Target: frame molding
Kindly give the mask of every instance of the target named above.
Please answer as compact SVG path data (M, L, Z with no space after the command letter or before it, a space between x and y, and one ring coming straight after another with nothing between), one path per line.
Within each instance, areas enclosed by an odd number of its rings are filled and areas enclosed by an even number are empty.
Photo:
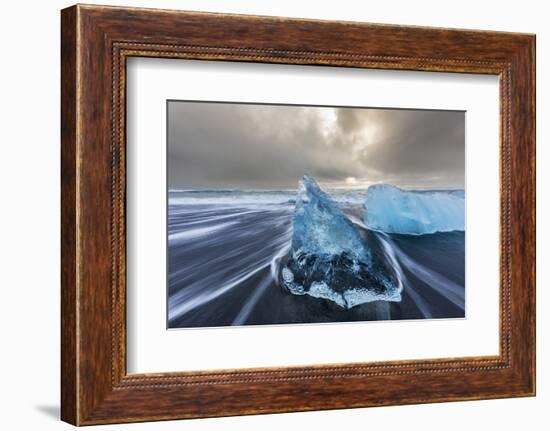
M80 5L62 10L62 91L61 95L62 163L62 374L61 418L76 425L359 407L535 395L535 39L533 35L250 16ZM499 356L343 364L334 365L126 375L125 159L126 145L126 59L131 56L313 65L491 74L500 76L501 134L501 173L500 352Z

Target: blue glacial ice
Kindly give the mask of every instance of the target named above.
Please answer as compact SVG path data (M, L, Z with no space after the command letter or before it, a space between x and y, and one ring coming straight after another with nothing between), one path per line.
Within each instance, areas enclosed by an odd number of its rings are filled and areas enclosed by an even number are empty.
M366 226L371 229L388 233L409 234L425 234L458 230L463 231L465 224L465 196L463 190L449 191L409 191L387 184L377 184L369 187L367 191L365 206L366 211L364 219Z
M281 272L281 283L293 294L328 299L344 308L350 308L360 304L379 300L394 301L401 301L401 287L373 261L372 252L361 237L357 229L328 195L321 190L313 178L307 175L302 178L297 196L293 220L293 234L290 255Z

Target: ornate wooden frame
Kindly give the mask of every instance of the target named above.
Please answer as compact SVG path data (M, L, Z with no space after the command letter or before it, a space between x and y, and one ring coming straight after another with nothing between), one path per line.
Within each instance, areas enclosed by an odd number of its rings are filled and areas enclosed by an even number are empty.
M61 419L76 425L359 407L535 395L535 35L247 16L79 5L62 10L61 42L62 52L62 118L62 385ZM257 369L127 375L126 370L125 331L125 95L126 58L136 56L369 68L492 74L500 76L501 135L501 180L500 355L492 357L466 357L429 360Z

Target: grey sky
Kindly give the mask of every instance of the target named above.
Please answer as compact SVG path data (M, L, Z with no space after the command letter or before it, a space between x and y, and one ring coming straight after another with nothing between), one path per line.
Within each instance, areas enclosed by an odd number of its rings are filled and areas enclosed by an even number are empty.
M170 189L216 189L233 188L256 189L293 189L304 173L312 174L324 187L364 187L373 183L386 182L403 187L464 188L465 148L465 113L455 111L400 110L357 108L335 108L169 101L168 106L168 176Z

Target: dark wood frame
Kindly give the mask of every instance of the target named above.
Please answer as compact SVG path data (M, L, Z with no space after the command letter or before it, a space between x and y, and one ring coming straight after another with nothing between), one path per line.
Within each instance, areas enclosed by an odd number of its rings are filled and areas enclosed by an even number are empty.
M261 17L79 5L62 10L61 43L62 91L61 95L62 161L62 342L61 419L76 425L375 406L535 395L535 35ZM322 366L127 375L126 370L125 331L125 66L128 56L136 56L428 71L492 74L500 76L501 170L500 355L492 357L443 358L434 360L343 364Z

